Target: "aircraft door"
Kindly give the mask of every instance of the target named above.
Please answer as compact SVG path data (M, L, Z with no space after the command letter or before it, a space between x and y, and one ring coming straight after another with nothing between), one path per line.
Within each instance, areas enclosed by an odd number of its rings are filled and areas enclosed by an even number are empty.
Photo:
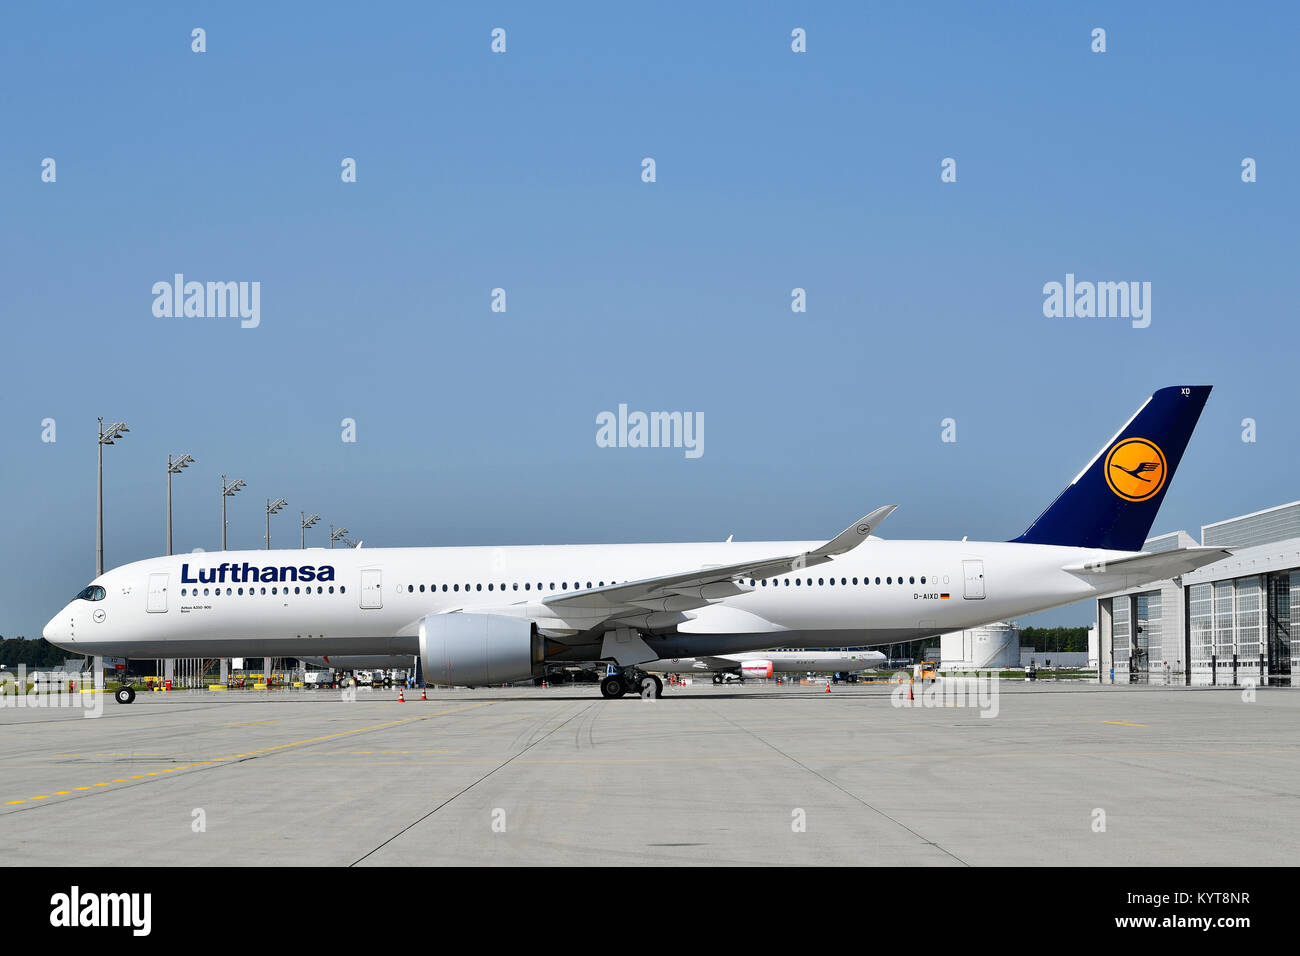
M986 595L983 564L982 560L963 560L963 566L965 586L964 595L965 599L984 599Z
M382 607L382 574L381 569L374 568L361 570L361 586L360 607L364 609L377 609Z
M167 594L169 574L165 572L161 573L151 573L149 576L147 596L147 612L153 613L166 612L168 608Z

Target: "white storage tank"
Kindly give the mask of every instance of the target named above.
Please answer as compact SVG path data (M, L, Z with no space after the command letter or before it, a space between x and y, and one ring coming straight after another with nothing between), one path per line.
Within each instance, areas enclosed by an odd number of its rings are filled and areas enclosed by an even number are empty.
M956 670L974 670L997 669L1005 667L1020 667L1020 628L1014 624L1003 622L995 622L977 628L941 634L941 669Z

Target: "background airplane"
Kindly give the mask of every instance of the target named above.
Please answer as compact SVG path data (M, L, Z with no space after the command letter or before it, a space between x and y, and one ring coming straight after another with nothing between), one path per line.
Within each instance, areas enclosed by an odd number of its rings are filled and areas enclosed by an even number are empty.
M841 675L882 667L887 659L885 654L874 651L780 650L769 650L745 654L661 659L644 665L642 669L655 673L689 673L703 671L713 673L713 682L720 685L729 674L743 678L769 678L779 673L802 673L817 672Z

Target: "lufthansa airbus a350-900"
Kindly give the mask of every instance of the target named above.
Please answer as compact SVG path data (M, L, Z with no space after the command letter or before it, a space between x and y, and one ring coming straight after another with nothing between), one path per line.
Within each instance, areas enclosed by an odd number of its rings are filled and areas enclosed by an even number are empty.
M659 693L659 681L640 666L663 658L716 656L772 648L856 647L908 641L1046 609L1184 573L1225 557L1225 549L1199 547L1145 554L1141 549L1209 394L1210 386L1176 386L1155 391L1022 535L1006 542L882 540L874 534L895 505L873 510L829 541L381 549L334 551L240 551L160 557L117 567L98 577L48 622L45 639L73 653L141 658L384 654L420 656L427 682L477 686L526 680L541 674L549 662L607 662L616 666L600 685L605 697ZM128 703L133 693L124 687L118 699Z

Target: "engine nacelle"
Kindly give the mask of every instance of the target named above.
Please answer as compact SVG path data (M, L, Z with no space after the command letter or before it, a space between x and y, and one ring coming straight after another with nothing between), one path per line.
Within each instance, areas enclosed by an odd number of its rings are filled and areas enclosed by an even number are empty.
M543 673L544 642L532 620L501 615L462 613L427 615L419 621L419 649L426 681L443 685L480 686L525 680Z
M754 660L750 661L742 661L740 669L741 675L745 678L770 678L773 676L774 668L773 662L769 660Z

